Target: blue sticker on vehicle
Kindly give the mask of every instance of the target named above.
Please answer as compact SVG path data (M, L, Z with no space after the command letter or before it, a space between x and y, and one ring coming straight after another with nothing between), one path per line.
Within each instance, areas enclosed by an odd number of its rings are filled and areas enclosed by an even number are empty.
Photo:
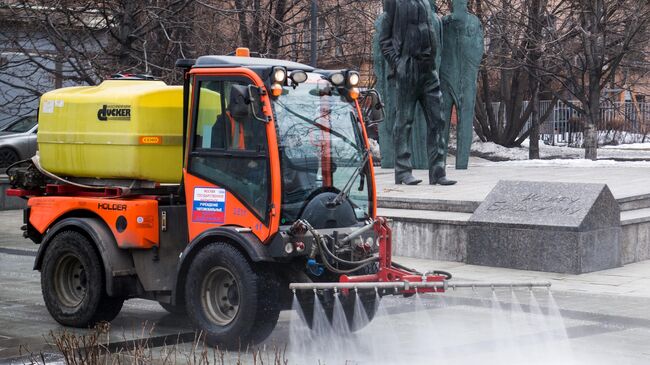
M223 224L225 221L226 197L226 190L224 189L205 187L196 187L194 190L192 217L192 222Z

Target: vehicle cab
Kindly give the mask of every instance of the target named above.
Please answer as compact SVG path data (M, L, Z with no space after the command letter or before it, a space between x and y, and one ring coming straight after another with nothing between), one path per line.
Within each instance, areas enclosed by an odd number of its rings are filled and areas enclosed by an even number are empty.
M235 56L205 56L186 64L187 130L184 179L190 242L213 228L226 224L249 229L262 243L270 243L278 232L283 232L300 219L306 219L316 229L348 228L361 226L376 215L374 175L359 98L359 74L355 72L319 70L299 63L270 59Z

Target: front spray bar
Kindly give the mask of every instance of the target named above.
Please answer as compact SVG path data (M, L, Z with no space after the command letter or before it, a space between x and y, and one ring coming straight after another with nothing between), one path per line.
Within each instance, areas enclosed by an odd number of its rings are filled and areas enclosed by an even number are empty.
M349 235L344 241L353 239L370 230L374 229L379 242L378 271L373 274L347 276L349 275L340 275L340 282L292 283L288 286L292 291L303 290L340 290L344 291L357 289L366 290L392 290L397 294L410 294L432 292L443 292L449 289L466 288L487 288L544 287L548 288L552 285L548 282L496 282L492 283L476 282L460 282L450 281L451 275L440 272L433 272L429 275L392 263L392 233L385 218L378 217L374 221Z
M420 288L425 289L434 289L434 291L446 291L449 289L472 288L490 288L494 289L499 288L530 288L541 287L550 288L551 282L462 282L446 281L424 281L414 282L404 281L382 282L352 282L290 283L289 288L294 291L299 290L349 290L360 289L358 290L370 289L375 290L390 289L402 292L409 292L416 291Z

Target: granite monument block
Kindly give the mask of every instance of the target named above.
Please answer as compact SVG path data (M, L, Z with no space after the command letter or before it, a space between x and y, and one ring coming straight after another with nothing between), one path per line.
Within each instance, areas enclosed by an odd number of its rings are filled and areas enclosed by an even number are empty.
M468 243L468 263L482 265L551 272L579 274L621 266L621 230L619 206L606 184L552 183L548 182L500 181L473 214L470 220Z

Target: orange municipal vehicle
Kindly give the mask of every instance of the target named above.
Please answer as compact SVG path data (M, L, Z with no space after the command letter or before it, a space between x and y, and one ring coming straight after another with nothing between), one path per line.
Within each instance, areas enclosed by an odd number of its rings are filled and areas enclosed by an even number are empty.
M365 125L382 119L382 104L375 91L358 92L359 74L348 70L319 70L306 65L281 60L234 56L206 56L193 60L179 60L176 65L185 71L182 99L182 147L178 152L181 180L175 183L99 178L103 165L90 163L94 176L60 176L44 169L37 158L16 164L7 170L13 187L8 194L29 199L24 214L24 235L40 245L33 269L40 270L45 305L55 320L67 326L84 327L116 318L126 298L143 298L158 301L167 311L187 313L195 327L204 333L209 343L234 346L264 340L274 328L281 310L290 308L295 293L309 319L316 297L331 315L334 293L338 292L349 320L356 300L362 300L370 319L382 294L412 295L416 291L442 292L450 275L441 271L425 275L398 265L391 260L391 233L386 221L376 216L377 202L373 168ZM81 90L86 104L97 106L96 128L126 128L135 111L106 100L92 100L96 89ZM56 137L76 148L83 145L79 138L91 127L87 124ZM120 74L112 87L132 88L151 81ZM165 136L139 135L133 143L164 146ZM58 100L42 103L41 119L68 104ZM175 165L172 157L148 162L161 170ZM96 156L108 159L130 147L111 145L114 151ZM90 148L101 147L107 133L100 134ZM80 154L73 162L82 165L88 157ZM43 133L38 143L48 140Z

